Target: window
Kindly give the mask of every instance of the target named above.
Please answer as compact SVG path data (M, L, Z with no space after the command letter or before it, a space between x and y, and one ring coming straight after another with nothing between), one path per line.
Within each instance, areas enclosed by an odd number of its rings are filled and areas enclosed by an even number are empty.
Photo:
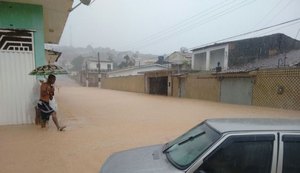
M200 167L197 172L208 173L271 173L271 168L273 152L273 142L275 138L273 135L252 135L250 136L234 136L230 137L224 142L214 151L207 157L205 158L203 163Z
M300 166L299 162L300 160L300 136L292 135L284 135L283 138L284 144L283 163L283 169L282 173L299 173L300 171Z

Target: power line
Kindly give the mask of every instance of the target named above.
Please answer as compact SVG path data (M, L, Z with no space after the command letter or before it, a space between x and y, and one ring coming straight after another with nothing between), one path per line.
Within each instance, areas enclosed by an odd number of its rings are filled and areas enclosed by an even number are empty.
M269 23L272 23L275 18L279 15L289 6L292 1L293 0L289 0L287 4L284 6L283 5L283 9L282 7L279 12L275 15L273 17L270 21ZM268 25L268 24L267 22L264 26Z
M243 36L254 33L268 29L279 26L290 23L297 21L299 21L300 19L300 18L296 18L296 19L291 20L277 24L270 26L259 29L252 31L240 34L233 36L223 39L212 42L205 44L204 44L198 47L201 47L209 45L220 42L231 39ZM191 48L193 49L197 48L196 46L195 48Z
M255 24L255 27L252 28L254 29L260 25L271 13L277 6L283 2L284 1L280 0L274 5L276 6L272 6L274 7L263 17L261 19L258 23Z
M171 37L176 34L182 33L195 28L194 26L197 25L202 25L208 23L217 19L220 17L232 12L242 7L254 2L254 1L250 2L250 3L249 2L245 4L246 3L242 3L238 4L240 6L234 6L230 8L220 12L221 13L214 14L214 15L207 18L205 20L199 21L196 23L191 24L187 26L186 27L174 32L169 34L167 36L159 37L161 38L152 39L152 41L138 47L136 48L140 49L146 47L155 43L159 41L164 39L165 40Z
M156 33L150 35L141 40L131 43L126 45L126 47L130 47L146 41L151 40L156 37L160 37L160 36L170 32L170 31L175 30L183 26L187 26L185 25L195 21L196 20L200 19L206 16L215 10L226 7L228 5L232 3L230 2L229 4L228 1L223 1L222 3L214 4L213 6L206 9L197 14L185 19L178 23ZM233 1L234 3L234 0Z
M196 25L203 25L210 22L215 20L219 17L223 16L240 8L243 6L247 5L249 4L245 4L245 3L247 0L240 3L232 5L231 7L224 10L218 13L211 15L213 16L208 16L208 17L202 20L197 21L196 23L192 23L188 25L186 25L182 28L179 28L179 31L178 29L173 32L167 33L167 35L164 35L157 38L154 38L152 39L140 46L137 46L137 49L143 48L158 42L162 40L165 40L170 38L174 35L177 34L182 33L188 30L194 29Z
M139 49L140 48L142 48L157 42L163 39L169 38L170 37L178 33L178 32L182 32L185 30L195 26L195 25L199 25L199 23L202 25L206 23L214 20L218 18L215 17L220 17L225 11L225 13L231 10L237 6L238 4L240 8L240 5L245 5L243 4L247 1L243 1L243 2L236 4L233 5L220 12L213 14L201 20L196 21L196 24L193 20L193 23L189 23L188 25L184 25L183 27L179 28L174 28L176 29L172 32L169 32L163 35L156 37L154 37L150 39L143 44L136 46L135 47ZM203 23L200 23L201 22Z
M300 24L300 21L284 26L281 27L270 31L265 32L261 34L257 35L258 36L266 35L267 34L281 29L284 28L294 25L298 24L299 22Z

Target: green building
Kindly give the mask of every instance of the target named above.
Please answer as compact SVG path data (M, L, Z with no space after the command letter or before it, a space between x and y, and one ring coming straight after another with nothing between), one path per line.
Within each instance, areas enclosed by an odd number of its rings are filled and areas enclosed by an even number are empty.
M69 10L72 8L73 0L9 0L0 2L0 125L13 124L21 124L32 123L35 114L34 107L39 95L38 90L36 87L36 77L27 74L36 67L47 63L44 45L46 43L50 43L57 44L59 41L69 14Z

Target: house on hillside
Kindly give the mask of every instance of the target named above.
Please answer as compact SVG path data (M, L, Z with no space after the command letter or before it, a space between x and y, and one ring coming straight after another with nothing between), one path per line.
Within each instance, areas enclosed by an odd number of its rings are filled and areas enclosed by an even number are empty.
M82 70L86 70L90 72L98 72L99 68L99 65L97 64L100 64L100 72L108 72L113 70L113 61L106 59L99 59L99 62L98 59L94 58L86 58L82 65Z
M154 63L156 64L165 65L170 63L164 59L166 58L163 56L158 56L158 58L156 62Z
M49 1L35 0L9 0L9 2L3 1L0 2L0 72L0 96L0 125L7 124L19 124L32 123L35 114L34 110L34 106L38 96L36 96L38 91L35 87L37 77L28 75L35 67L47 64L46 56L48 56L44 49L44 43L52 43L57 44L59 41L61 36L73 2L72 0L53 0Z
M283 34L275 34L266 36L233 41L215 44L207 46L196 48L192 50L193 54L192 59L192 70L207 71L215 70L218 65L224 70L233 69L239 68L248 64L259 63L268 59L272 58L281 54L284 54L294 50L300 49L300 41L294 39L287 36Z
M97 87L100 85L101 77L106 73L113 70L113 61L106 59L101 58L101 59L98 60L98 59L91 57L85 59L82 65L82 69L80 73L80 83L85 86L92 87Z
M170 64L170 68L179 71L183 70L187 70L191 69L191 65L192 53L184 52L174 51L176 52L174 52L165 58L165 62L166 61Z
M157 58L155 57L149 57L147 58L136 58L135 61L135 66L140 66L147 65L156 64Z

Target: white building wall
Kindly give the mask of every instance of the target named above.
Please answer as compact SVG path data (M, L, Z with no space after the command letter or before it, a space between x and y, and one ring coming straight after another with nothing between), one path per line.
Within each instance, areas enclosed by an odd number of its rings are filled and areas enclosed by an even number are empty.
M107 74L109 78L110 77L117 77L122 76L139 75L143 75L140 73L145 72L159 70L163 70L167 69L167 68L156 66L152 66L148 67L144 67L138 68L137 67L129 69L123 69L115 71L110 72Z
M113 63L111 62L100 62L100 69L103 70L108 70L108 64L112 65L111 66L111 70L113 70ZM98 65L98 62L92 61L88 63L88 69L91 70L98 70L97 63Z
M211 59L210 61L211 52L215 50L224 49L224 51L223 62L220 64L223 64L222 69L228 69L228 58L229 44L226 44L222 45L209 47L205 49L203 49L196 51L193 52L192 61L192 69L195 70L199 70L198 68L196 56L198 54L205 53L206 51L206 59L205 64L206 68L204 69L209 70L210 70L210 65Z

